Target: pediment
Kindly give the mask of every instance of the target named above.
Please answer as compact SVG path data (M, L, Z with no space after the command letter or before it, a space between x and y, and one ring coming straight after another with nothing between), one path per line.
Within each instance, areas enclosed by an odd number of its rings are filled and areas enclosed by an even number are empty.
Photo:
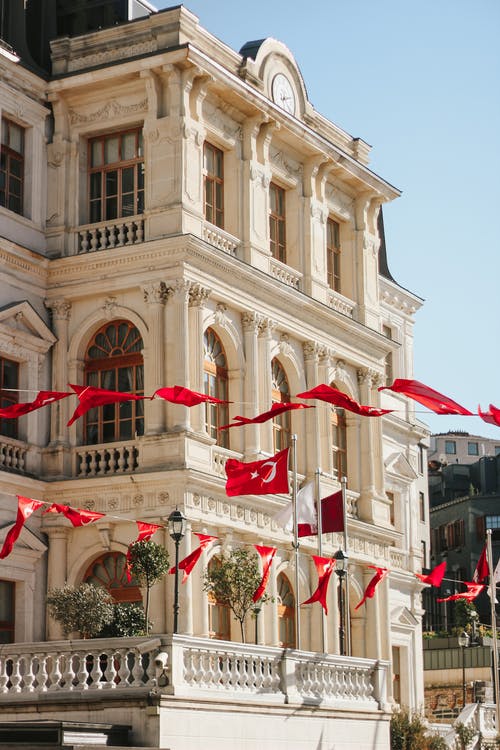
M399 606L394 608L391 612L391 623L395 625L404 626L413 628L419 625L419 621L411 612L407 607L403 606Z
M20 534L14 545L13 549L9 556L10 557L16 553L31 552L37 553L37 556L44 553L48 548L46 544L35 534L28 528L25 525L22 529ZM0 528L0 545L3 545L5 538L10 530L15 524L11 523Z
M417 478L417 474L406 457L400 452L396 452L391 454L385 459L384 464L387 472L407 480L413 480Z
M9 338L31 350L45 353L56 342L56 338L44 321L27 300L0 307L0 331L5 337Z

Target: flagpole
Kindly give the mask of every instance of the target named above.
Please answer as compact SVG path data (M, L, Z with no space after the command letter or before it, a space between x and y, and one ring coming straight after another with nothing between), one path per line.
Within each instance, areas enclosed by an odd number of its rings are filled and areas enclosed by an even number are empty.
M297 489L297 434L291 434L292 462L292 494L293 516L293 545L295 553L295 608L296 630L296 646L300 651L301 645L300 612L299 581L300 583L299 572L299 552L298 529Z
M497 639L496 616L495 608L496 592L495 577L493 573L493 562L491 536L492 530L486 529L487 556L489 577L491 617L491 621L493 645L493 658L494 684L496 715L496 728L497 734L500 730L500 703L499 680L499 667Z
M351 656L351 641L350 618L349 593L349 582L348 563L346 567L345 606L345 629L346 655ZM348 542L347 519L347 477L343 476L341 480L342 502L343 508L344 534L344 554L348 556Z
M317 515L318 550L318 556L323 557L322 542L322 508L320 494L320 484L321 468L317 468L315 472L315 500ZM322 606L321 624L322 634L322 649L323 653L327 653L326 636L326 630L325 613Z

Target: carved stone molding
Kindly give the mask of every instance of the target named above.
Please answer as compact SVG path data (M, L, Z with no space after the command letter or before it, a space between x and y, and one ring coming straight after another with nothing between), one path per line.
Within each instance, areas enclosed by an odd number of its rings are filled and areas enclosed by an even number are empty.
M53 300L45 300L45 306L52 311L53 319L56 320L69 320L71 312L71 303L64 299L60 298Z
M192 307L199 307L203 305L212 293L212 290L204 287L197 283L191 285L189 292L189 305Z
M261 317L259 324L259 336L270 336L276 327L277 324L269 318Z
M189 294L193 283L188 280L183 278L179 278L174 281L167 289L168 293L168 299L172 296L177 298L181 297L187 302L189 302Z
M303 348L304 358L307 361L311 360L318 361L320 355L324 349L317 342L311 341L306 341L302 343Z
M255 312L244 312L241 314L241 318L242 326L244 331L254 332L258 331L261 319L261 316Z
M223 303L218 303L216 307L215 318L216 323L222 327L226 327L228 323L227 306Z
M289 358L292 356L293 350L292 346L290 342L288 334L282 332L279 343L280 353L284 356Z
M157 304L164 305L168 297L168 291L165 282L161 281L159 282L151 282L143 286L144 301L149 304Z
M105 300L103 307L104 312L106 319L110 320L114 318L117 304L117 298L113 296L108 296Z
M125 115L132 114L139 112L143 112L147 110L148 100L146 98L136 103L127 105L123 105L114 99L108 102L100 109L87 115L71 110L69 112L70 123L73 125L102 121Z
M370 388L376 385L380 382L381 378L381 373L372 369L368 368L359 368L357 371L357 377L359 385L366 384Z

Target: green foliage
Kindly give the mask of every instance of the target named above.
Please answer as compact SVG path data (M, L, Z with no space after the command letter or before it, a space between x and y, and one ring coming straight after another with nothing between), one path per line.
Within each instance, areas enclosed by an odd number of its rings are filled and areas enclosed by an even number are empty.
M390 725L391 750L449 750L445 740L437 734L428 734L427 729L420 715L416 713L412 713L406 709L399 709L392 714Z
M257 555L244 548L237 548L228 553L223 554L221 558L204 572L204 590L213 594L216 600L222 604L229 606L235 618L240 624L242 642L245 642L244 629L244 622L247 614L253 606L253 595L261 580ZM260 601L264 602L270 598L265 593Z
M471 616L471 612L476 612L476 608L473 602L470 602L464 599L459 599L454 602L454 611L456 627L453 629L459 632L465 631L470 632L473 619Z
M460 722L454 725L455 734L456 734L458 742L458 746L460 750L467 750L470 744L475 737L477 731L473 728L469 728Z
M146 621L144 609L141 605L132 603L115 603L114 606L113 620L106 626L100 634L101 637L135 637L144 635L146 632Z
M67 586L49 591L47 597L47 602L50 615L60 623L66 636L77 630L83 638L97 637L106 625L112 621L114 609L112 599L109 594L104 588L88 583L84 583L77 587Z
M449 750L448 746L443 737L437 734L427 737L426 743L426 750Z
M151 540L145 540L136 542L129 547L129 561L131 571L140 584L146 587L145 623L146 627L146 634L148 634L150 626L149 617L149 612L150 590L169 570L169 561L168 554L165 548Z

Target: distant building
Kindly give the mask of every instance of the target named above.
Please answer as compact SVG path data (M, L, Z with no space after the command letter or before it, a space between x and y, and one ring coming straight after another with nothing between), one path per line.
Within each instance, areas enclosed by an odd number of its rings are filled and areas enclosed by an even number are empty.
M495 456L500 454L500 432L496 439L479 436L470 434L464 431L448 431L450 432L435 434L430 437L430 446L428 454L429 462L439 461L442 464L449 464L453 463L466 464L472 463L484 456Z

